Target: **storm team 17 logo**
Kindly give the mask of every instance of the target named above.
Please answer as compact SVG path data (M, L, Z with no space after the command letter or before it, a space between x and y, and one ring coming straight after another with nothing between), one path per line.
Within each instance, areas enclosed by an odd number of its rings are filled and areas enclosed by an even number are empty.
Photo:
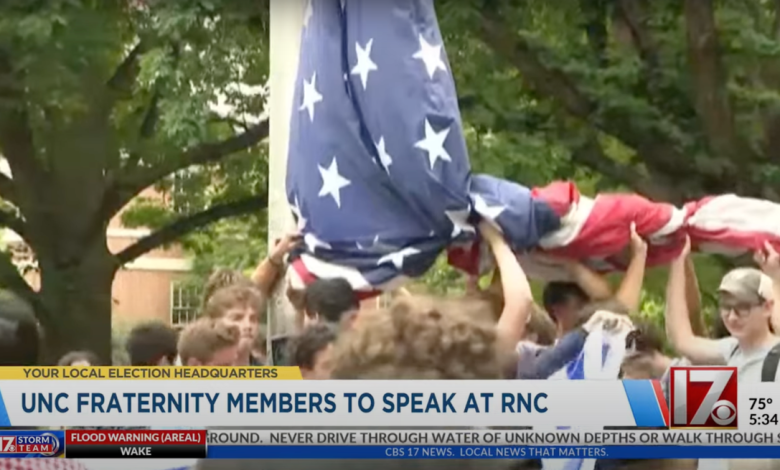
M54 432L27 431L15 432L11 431L0 434L0 454L4 457L14 456L35 457L52 457L62 453L62 437L58 437Z
M737 367L672 367L671 372L671 428L695 428L736 429L738 424L737 397L738 399Z

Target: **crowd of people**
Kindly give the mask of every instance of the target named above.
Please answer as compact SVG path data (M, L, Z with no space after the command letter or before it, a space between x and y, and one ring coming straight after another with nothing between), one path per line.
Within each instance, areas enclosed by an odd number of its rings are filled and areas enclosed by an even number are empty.
M755 255L758 268L738 268L726 274L719 287L719 323L707 326L701 311L700 293L689 244L670 265L666 298L666 336L677 357L667 356L663 332L637 319L644 276L647 245L631 227L630 262L619 286L614 292L603 276L574 261L556 261L567 268L575 282L551 282L545 287L540 308L534 300L529 282L517 258L496 228L484 221L478 229L491 250L497 266L490 285L483 289L472 279L462 297L436 298L399 292L389 308L361 308L360 298L345 279L319 279L302 290L286 289L297 314L297 331L287 338L274 338L285 353L273 358L276 365L299 366L304 379L405 379L452 380L547 379L577 357L594 328L631 331L626 335L627 351L621 370L622 379L661 379L668 389L668 367L677 364L738 366L740 382L775 381L780 357L780 305L772 301L780 296L780 255L768 244ZM285 272L285 258L302 241L297 233L282 237L250 277L228 270L217 270L204 287L202 316L179 332L164 323L141 324L131 331L126 345L131 366L245 366L266 364L266 337L261 331L267 300ZM25 321L23 301L8 297L0 299L0 309L17 312L0 316L0 365L38 365L38 326ZM596 469L627 468L696 468L697 461L600 461ZM90 352L72 352L64 356L59 365L84 366L101 364ZM477 464L469 461L403 462L405 466L467 468ZM197 468L256 468L257 462L202 461ZM773 462L740 462L729 468L774 468ZM536 461L513 462L514 468L539 468ZM265 462L261 468L289 467L290 462ZM344 462L341 468L351 468L356 462ZM312 466L303 460L295 465ZM702 460L698 468L707 468Z

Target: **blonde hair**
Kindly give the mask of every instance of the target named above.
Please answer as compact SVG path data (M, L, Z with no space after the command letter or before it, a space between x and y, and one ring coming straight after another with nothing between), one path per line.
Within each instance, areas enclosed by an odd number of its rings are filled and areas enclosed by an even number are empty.
M207 318L216 319L223 317L227 311L236 308L248 308L254 311L258 316L258 321L261 322L261 318L265 308L265 298L258 288L251 284L235 284L217 290L210 296L203 309L202 315Z
M334 368L331 376L335 379L453 379L471 380L501 379L503 370L500 358L496 332L489 310L484 303L459 300L455 301L427 298L405 298L397 301L388 309L360 313L348 329L341 334L335 345L333 357Z
M221 268L214 271L207 280L203 288L203 292L202 305L205 306L213 295L219 290L236 285L251 286L253 285L251 280L242 273L231 269Z
M220 322L212 319L200 319L188 325L181 334L178 344L178 350L182 363L187 364L190 359L195 359L202 363L206 363L210 361L216 353L226 348L234 346L238 343L240 335L237 328L227 326Z

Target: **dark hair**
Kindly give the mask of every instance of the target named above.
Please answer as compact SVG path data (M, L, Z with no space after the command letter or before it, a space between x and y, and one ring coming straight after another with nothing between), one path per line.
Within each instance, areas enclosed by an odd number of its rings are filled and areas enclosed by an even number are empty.
M127 340L126 347L129 357L131 366L156 366L164 358L168 360L172 365L175 360L177 355L177 350L178 334L174 329L167 325L160 322L153 322L136 326L131 331Z
M40 335L37 323L31 320L11 320L4 318L0 318L0 366L35 366L39 365L40 344Z
M41 333L31 305L10 291L0 289L0 366L34 366L39 365L39 359L41 343Z
M323 350L337 339L337 332L336 327L328 323L317 323L306 328L298 335L292 338L287 346L289 350L288 355L292 362L293 366L309 369L313 368L317 354Z
M657 326L645 320L634 320L635 329L628 334L626 338L626 347L633 350L637 353L648 353L663 352L664 346L663 335Z
M598 311L605 311L617 314L629 316L630 311L623 303L618 300L613 298L594 302L590 302L584 305L578 312L577 316L578 324L581 325L585 323Z
M556 307L560 306L572 300L583 302L587 302L590 300L588 296L578 284L571 282L550 282L545 287L543 293L543 305L548 314Z
M308 285L304 292L304 303L306 315L320 315L325 322L339 323L343 315L351 311L359 308L359 301L355 292L347 280L340 278L333 279L319 279Z
M102 365L100 360L97 355L89 351L71 351L63 356L58 362L58 366L71 366L75 362L84 361L88 363L93 366L98 366Z

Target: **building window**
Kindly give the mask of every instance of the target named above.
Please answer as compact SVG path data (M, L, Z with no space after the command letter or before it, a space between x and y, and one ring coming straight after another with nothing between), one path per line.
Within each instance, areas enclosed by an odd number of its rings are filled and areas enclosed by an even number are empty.
M172 178L170 192L170 202L172 210L177 214L189 214L204 210L206 206L202 189L204 182L204 177L198 168L191 168L175 173Z
M200 302L200 294L199 290L191 286L176 282L171 284L171 304L170 308L171 324L175 326L183 326L196 319Z

